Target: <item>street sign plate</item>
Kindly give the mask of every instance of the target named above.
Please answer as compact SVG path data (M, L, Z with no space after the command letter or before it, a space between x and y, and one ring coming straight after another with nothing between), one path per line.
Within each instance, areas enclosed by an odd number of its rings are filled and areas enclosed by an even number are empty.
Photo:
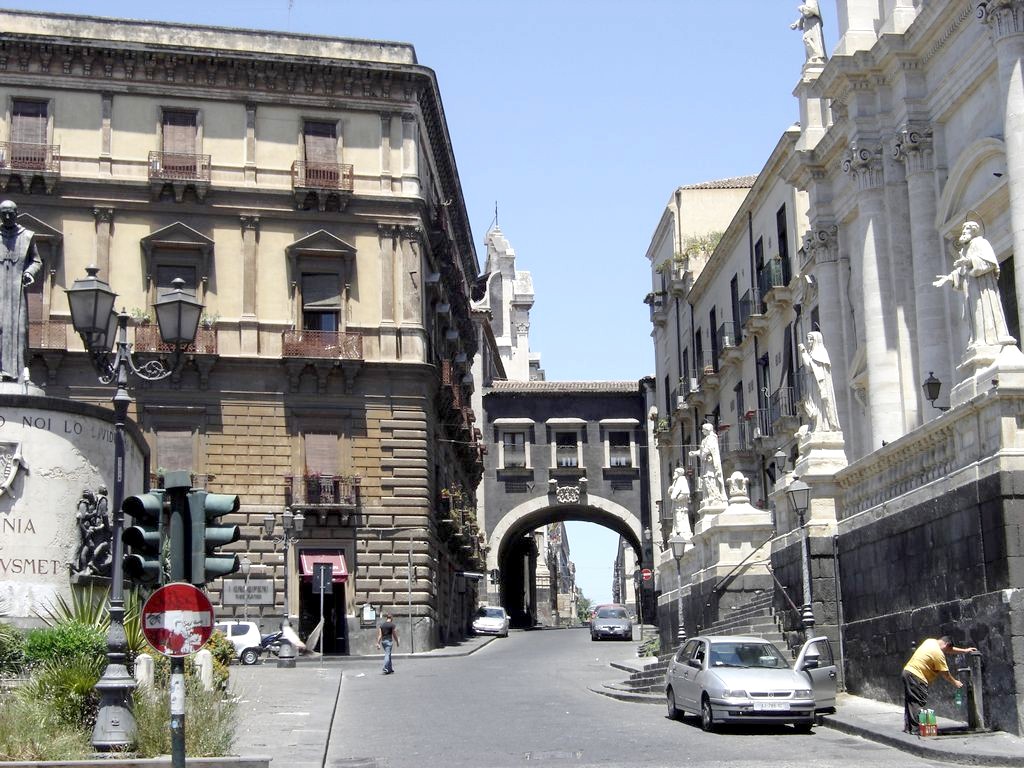
M641 572L642 577L644 581L650 581L653 576L652 570L644 568Z
M314 594L333 594L332 582L333 580L333 564L329 562L317 562L313 564L312 589Z
M213 631L214 615L212 606L206 595L192 584L174 583L162 587L153 593L143 606L142 615L142 630L148 642L157 652L170 657L184 657L201 649L209 639Z

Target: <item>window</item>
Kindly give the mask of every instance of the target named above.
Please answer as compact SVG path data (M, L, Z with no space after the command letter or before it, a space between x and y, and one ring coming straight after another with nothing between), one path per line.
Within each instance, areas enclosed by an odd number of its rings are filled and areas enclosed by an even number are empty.
M575 468L579 466L579 455L578 432L574 430L572 431L557 431L555 434L555 466L561 468Z
M525 431L510 431L502 433L502 466L505 468L527 468L526 453L526 435Z
M339 180L340 169L338 164L337 147L337 127L335 123L312 121L305 121L303 127L303 152L305 163L305 178L307 185L335 187Z
M162 148L163 156L161 166L164 173L171 174L179 178L194 178L198 172L196 159L197 149L198 116L195 111L173 110L168 109L162 112Z
M12 104L11 141L11 166L20 169L45 170L48 139L48 103L44 101L14 99Z
M339 274L302 274L302 325L304 330L311 331L336 332L341 328L340 320L342 304L341 283Z
M608 432L609 460L608 466L613 467L633 467L632 454L632 446L631 433L627 431L621 431L617 430Z
M329 433L305 433L303 437L304 445L304 454L305 474L333 476L339 472L339 440L337 435Z
M174 289L173 280L181 278L185 283L182 289L194 297L196 293L197 283L195 266L190 265L164 264L158 264L156 274L157 298Z
M176 430L161 430L156 433L156 464L162 471L183 471L194 472L196 464L194 453L195 442L192 431Z

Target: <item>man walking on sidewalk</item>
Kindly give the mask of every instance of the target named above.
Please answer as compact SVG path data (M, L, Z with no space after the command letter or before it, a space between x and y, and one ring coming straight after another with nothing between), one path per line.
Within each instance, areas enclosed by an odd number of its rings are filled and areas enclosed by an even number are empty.
M392 674L394 671L392 665L392 646L400 644L396 625L393 621L391 613L385 613L385 621L378 626L377 648L383 648L384 652L383 674Z
M964 684L950 673L946 659L946 654L963 654L977 652L975 647L961 648L955 647L949 636L944 636L939 639L928 638L921 643L903 669L902 678L905 697L905 712L904 732L909 733L917 733L920 709L928 703L929 686L937 676L942 676L957 688L961 688Z

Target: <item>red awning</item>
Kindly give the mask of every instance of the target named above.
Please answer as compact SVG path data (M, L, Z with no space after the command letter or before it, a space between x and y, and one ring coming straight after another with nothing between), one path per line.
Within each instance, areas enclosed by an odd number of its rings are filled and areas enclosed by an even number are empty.
M330 563L332 567L332 583L341 583L347 581L348 573L344 554L338 550L304 550L300 552L301 570L304 579L311 581L315 563Z

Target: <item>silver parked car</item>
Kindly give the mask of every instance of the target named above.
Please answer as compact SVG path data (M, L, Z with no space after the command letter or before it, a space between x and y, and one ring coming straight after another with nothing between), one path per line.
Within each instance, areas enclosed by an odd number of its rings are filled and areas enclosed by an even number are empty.
M472 627L475 634L492 634L502 637L508 637L510 624L508 615L503 607L484 606L479 608L477 615L473 622Z
M703 730L712 731L719 723L740 722L765 724L791 723L800 731L810 731L817 715L835 713L836 669L830 642L824 637L813 638L805 643L793 667L772 643L762 638L739 636L702 636L690 639L674 655L666 672L665 687L669 717L676 720L686 713L699 713Z
M604 638L615 638L625 640L632 640L632 623L627 610L624 606L616 605L603 605L598 607L591 622L591 637L593 641Z

